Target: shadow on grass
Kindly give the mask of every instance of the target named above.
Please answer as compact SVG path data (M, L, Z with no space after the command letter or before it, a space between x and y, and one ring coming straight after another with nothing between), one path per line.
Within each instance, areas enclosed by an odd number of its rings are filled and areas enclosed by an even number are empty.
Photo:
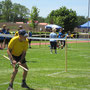
M25 61L28 63L37 63L37 61Z

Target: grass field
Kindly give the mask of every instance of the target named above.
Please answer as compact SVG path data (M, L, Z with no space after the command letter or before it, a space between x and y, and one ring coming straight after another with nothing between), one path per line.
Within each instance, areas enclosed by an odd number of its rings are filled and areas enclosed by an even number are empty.
M50 54L50 50L48 46L49 45L41 45L41 47L40 47L37 45L33 45L31 49L28 49L26 57L27 61L28 61L27 64L29 68L29 70L27 78L27 84L32 88L36 90L90 90L90 43L70 43L68 44L67 53L67 72L65 72L65 48L63 49L57 49L57 54ZM10 79L10 78L12 71L12 66L11 66L9 61L5 59L2 55L7 55L6 49L4 50L0 50L0 90L6 90L8 86ZM14 90L27 90L22 88L21 89L22 74L23 70L20 68L19 67L19 71L15 79L14 86Z

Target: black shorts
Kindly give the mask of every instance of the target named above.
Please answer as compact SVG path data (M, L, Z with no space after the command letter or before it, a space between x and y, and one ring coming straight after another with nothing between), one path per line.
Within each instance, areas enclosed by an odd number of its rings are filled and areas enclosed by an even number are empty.
M29 39L29 43L31 43L31 41L33 40Z
M50 42L51 48L52 50L53 48L56 49L57 47L57 42Z
M3 43L4 42L4 38L3 40L1 39L0 38L0 43Z
M21 58L22 55L18 56L16 56L12 55L14 60L17 62L19 62ZM27 62L26 61L25 58L24 58L21 63L23 64Z
M8 44L11 38L9 39L5 39L5 44Z

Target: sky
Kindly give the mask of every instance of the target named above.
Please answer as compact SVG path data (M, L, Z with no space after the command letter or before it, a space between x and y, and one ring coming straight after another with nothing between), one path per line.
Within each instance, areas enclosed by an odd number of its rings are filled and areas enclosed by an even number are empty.
M35 6L40 10L39 15L39 16L46 17L47 17L49 13L53 10L59 9L60 7L64 6L68 9L72 9L72 10L76 11L77 15L80 16L78 15L87 17L88 15L88 1L90 0L10 0L14 3L18 3L25 6L30 10L31 10L32 6ZM5 0L0 0L0 1L4 1Z

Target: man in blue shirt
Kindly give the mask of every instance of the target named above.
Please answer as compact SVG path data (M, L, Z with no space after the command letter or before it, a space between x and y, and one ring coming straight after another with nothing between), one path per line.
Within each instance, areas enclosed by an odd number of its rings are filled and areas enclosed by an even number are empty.
M0 36L0 49L3 49L4 47L4 37L2 36ZM0 34L2 34L2 29L0 27Z
M31 48L31 39L29 39L29 48ZM32 37L32 33L33 32L29 31L29 37Z
M10 37L6 37L5 39L5 43L8 47L8 44L11 38ZM9 29L10 28L8 28L5 34L10 34Z
M61 40L58 40L58 47L59 49L61 45L61 49L63 49L63 42L65 41ZM63 28L61 28L59 32L58 38L63 38L64 36L63 32L62 34Z
M4 33L5 35L6 31L6 25L4 24L2 29L2 33Z

